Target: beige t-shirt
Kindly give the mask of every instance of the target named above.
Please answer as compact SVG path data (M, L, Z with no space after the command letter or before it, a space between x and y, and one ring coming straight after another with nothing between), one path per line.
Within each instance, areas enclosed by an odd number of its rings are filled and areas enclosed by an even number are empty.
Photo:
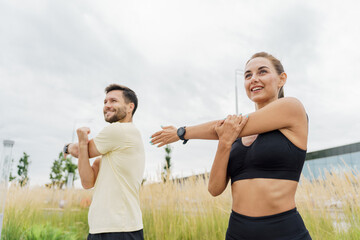
M98 151L102 154L102 158L100 162L100 169L95 183L92 202L89 211L88 219L89 225L89 232L92 234L106 232L123 232L136 231L143 228L142 217L139 198L139 191L143 177L145 161L144 149L140 133L133 123L125 123L115 122L106 127L94 138L94 142Z

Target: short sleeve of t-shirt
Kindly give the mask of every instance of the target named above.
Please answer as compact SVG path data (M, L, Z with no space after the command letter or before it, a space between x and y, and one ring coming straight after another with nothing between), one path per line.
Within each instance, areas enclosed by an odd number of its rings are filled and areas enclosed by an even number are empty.
M94 142L98 151L103 155L111 151L112 151L119 146L121 139L121 124L117 123L112 123L104 128L94 139Z

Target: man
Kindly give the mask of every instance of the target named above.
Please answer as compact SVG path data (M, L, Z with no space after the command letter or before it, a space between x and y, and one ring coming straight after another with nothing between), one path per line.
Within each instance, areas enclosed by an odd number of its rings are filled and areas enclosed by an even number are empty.
M106 96L103 109L105 121L111 123L101 131L94 139L88 140L88 136L90 129L85 127L77 129L77 133L79 142L65 145L64 152L78 158L78 167L82 186L86 189L94 187L93 197L88 216L89 228L89 233L88 240L143 239L143 231L142 216L140 208L139 193L143 175L145 158L144 149L140 133L131 121L137 108L138 101L135 92L124 86L112 84L105 89ZM103 156L95 160L91 167L89 159L101 155Z

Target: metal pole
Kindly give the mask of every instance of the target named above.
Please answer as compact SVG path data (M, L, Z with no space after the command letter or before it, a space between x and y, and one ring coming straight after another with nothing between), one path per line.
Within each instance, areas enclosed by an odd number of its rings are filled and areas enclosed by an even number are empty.
M0 229L0 240L1 238L1 233L2 229L5 206L8 184L9 175L11 162L12 150L13 146L15 142L11 140L4 140L3 143L3 151L1 160L0 165L1 176L0 177Z
M235 96L236 100L235 98L236 103L235 101L236 109L236 115L238 115L238 83L237 78L238 74L241 74L242 72L243 71L239 69L235 69Z
M67 184L66 185L67 189L71 189L73 186L74 173L69 173L68 175Z
M235 103L236 111L236 115L238 115L238 97L237 82L237 70L235 70Z

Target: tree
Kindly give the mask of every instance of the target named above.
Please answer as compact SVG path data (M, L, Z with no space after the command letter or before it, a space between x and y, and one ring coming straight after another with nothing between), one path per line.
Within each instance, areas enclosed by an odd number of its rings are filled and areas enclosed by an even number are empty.
M171 171L171 155L172 149L170 145L168 143L165 148L166 155L165 156L165 162L163 168L162 177L164 182L168 181L170 177Z
M21 187L25 186L29 181L28 172L28 168L31 162L30 163L29 158L30 156L24 152L23 155L23 157L19 160L19 164L17 165L18 171L17 171L19 178L19 180L18 180Z
M69 158L64 158L63 154L64 153L60 152L58 158L59 159L55 159L51 168L50 178L52 186L57 187L58 187L60 190L67 181L69 177L69 174L72 173L73 175L73 183L76 178L76 173L77 165L72 162L71 157Z

